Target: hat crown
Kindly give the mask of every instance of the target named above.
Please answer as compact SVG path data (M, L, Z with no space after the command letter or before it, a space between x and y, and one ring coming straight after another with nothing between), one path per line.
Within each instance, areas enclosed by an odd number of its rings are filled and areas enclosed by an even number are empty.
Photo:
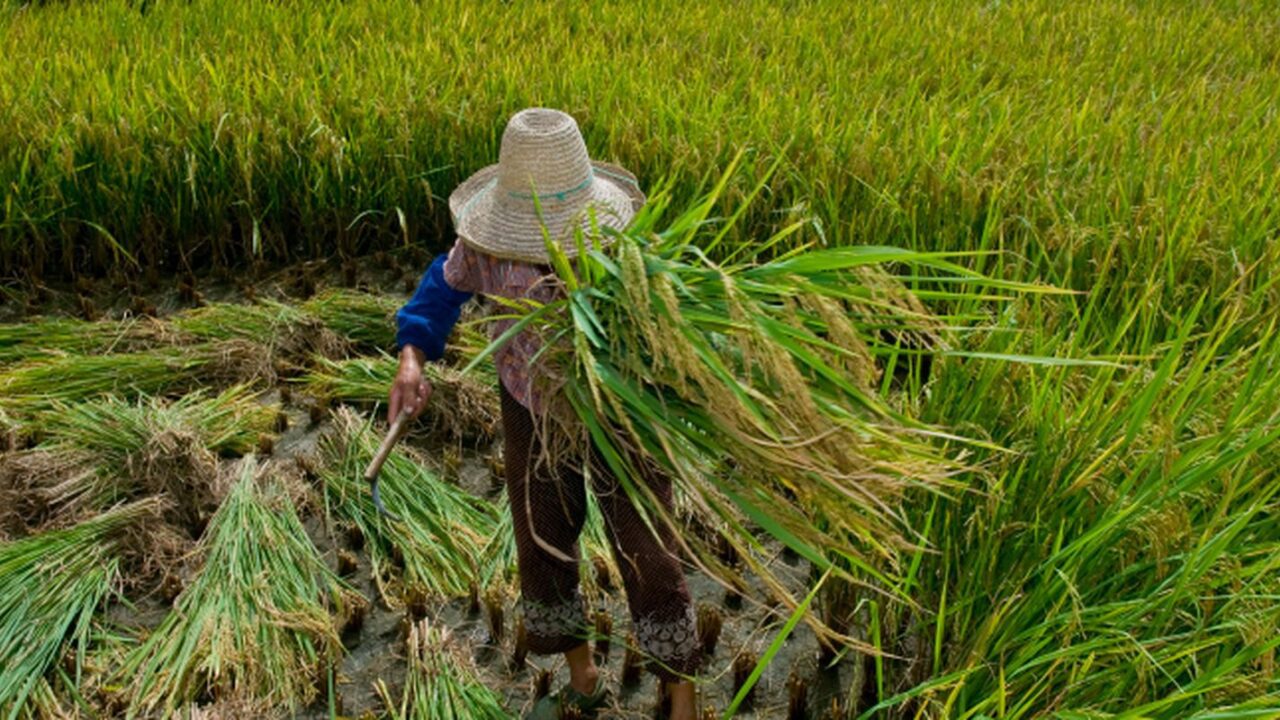
M573 117L561 111L547 108L529 108L516 113L508 122L501 141L498 164L497 183L501 202L532 202L532 194L536 192L541 203L574 202L576 198L587 199L592 177L592 167L585 144L577 124Z

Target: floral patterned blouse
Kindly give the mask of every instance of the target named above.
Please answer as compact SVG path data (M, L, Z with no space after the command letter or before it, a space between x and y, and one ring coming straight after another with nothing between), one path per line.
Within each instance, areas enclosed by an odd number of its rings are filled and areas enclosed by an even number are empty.
M444 281L454 290L513 299L531 299L541 303L551 302L558 297L560 284L549 266L499 258L471 247L459 239L449 252L443 267ZM500 381L516 400L536 414L545 410L543 394L530 376L538 371L532 366L531 359L543 345L534 332L527 329L521 331L495 351L494 359ZM515 324L516 320L504 318L491 322L491 339L496 339ZM507 312L508 308L500 307L497 312Z

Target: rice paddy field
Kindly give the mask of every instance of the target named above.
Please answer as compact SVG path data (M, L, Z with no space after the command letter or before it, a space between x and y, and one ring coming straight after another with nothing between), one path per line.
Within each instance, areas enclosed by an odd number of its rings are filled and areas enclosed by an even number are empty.
M394 313L453 235L445 199L456 184L496 158L505 121L523 106L559 107L576 117L592 155L633 169L653 200L628 237L660 239L589 271L603 290L592 320L544 318L576 333L578 356L607 371L576 386L579 409L600 391L651 448L674 436L698 445L675 502L706 661L699 675L704 718L1280 718L1280 16L1273 2L846 1L679 3L243 0L0 2L0 718L509 718L568 679L562 658L529 655L523 639L494 371L474 304L431 375L436 397L382 470L385 498L405 523L379 518L360 474L381 440L396 351ZM617 566L594 503L580 543L597 657L617 696L604 718L665 718L632 636ZM838 417L843 434L807 443L733 445L771 410L806 412L811 429ZM636 378L672 380L693 433L665 426ZM855 468L797 482L788 467L835 468L848 460ZM682 337L663 364L658 337ZM728 387L727 405L697 403Z

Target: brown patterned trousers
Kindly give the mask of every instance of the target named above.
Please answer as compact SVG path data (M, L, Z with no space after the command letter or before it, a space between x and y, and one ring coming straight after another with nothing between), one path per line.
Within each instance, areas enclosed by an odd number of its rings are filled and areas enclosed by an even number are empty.
M513 519L521 597L529 653L544 655L565 652L585 642L589 632L587 609L579 584L579 536L585 521L587 501L583 468L564 464L550 477L551 469L532 462L538 453L532 416L499 382L503 419L506 486ZM654 517L654 525L659 527L658 537L647 527L594 446L591 483L604 519L606 532L623 579L633 631L649 671L665 682L677 682L695 675L702 659L693 605L670 528ZM659 473L647 473L645 481L668 512L672 506L671 479ZM567 562L546 551L532 536L531 524L540 539L576 561Z

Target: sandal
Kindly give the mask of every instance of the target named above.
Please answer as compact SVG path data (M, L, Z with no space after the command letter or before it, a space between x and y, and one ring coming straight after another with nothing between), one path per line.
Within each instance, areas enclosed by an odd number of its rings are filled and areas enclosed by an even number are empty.
M602 677L598 677L594 693L585 696L567 683L559 692L540 698L523 720L561 720L564 707L571 706L577 707L584 718L594 717L597 710L604 706L611 698L611 694Z

